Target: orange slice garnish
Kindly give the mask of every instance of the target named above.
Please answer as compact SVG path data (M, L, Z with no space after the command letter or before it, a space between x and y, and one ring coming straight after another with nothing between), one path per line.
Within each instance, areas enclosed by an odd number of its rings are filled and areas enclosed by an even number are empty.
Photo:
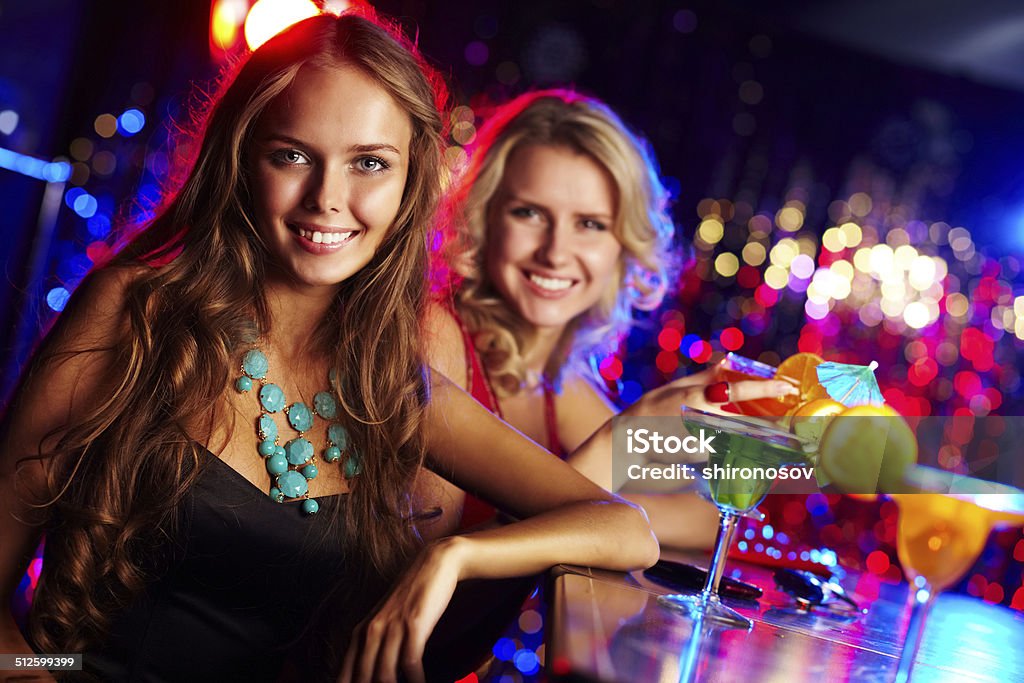
M758 416L781 416L812 400L829 398L828 394L818 381L816 367L825 360L813 353L799 353L784 360L778 368L776 378L790 382L799 389L799 394L789 395L776 398L758 399L737 404L737 408L744 414Z

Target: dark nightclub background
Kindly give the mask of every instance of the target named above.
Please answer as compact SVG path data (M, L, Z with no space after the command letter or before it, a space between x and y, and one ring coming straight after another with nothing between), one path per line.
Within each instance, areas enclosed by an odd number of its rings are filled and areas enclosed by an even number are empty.
M456 99L449 162L457 170L489 105L536 86L572 85L604 99L650 140L675 199L674 216L691 257L677 294L599 368L623 403L730 350L774 364L797 351L813 351L838 362L880 362L878 377L887 401L906 415L1024 414L1024 393L1018 368L1024 336L1024 125L1024 8L1015 2L796 0L790 2L595 0L558 3L437 2L412 0L372 4L400 22L449 79ZM168 135L189 121L192 86L207 84L244 43L230 32L231 16L244 17L250 0L163 2L41 0L0 2L0 193L6 282L0 290L0 343L5 361L1 389L7 395L35 337L94 262L106 257L117 221L151 210L174 154ZM902 577L894 554L895 504L867 504L817 495L771 505L769 524L747 530L739 549L853 567L893 583ZM959 590L1024 611L1024 538L1018 530L997 533Z

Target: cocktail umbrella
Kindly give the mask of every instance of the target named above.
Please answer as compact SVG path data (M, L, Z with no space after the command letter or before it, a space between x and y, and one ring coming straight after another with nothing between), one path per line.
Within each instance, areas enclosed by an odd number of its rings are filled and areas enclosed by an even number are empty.
M863 405L882 405L884 400L873 371L879 366L874 360L869 366L830 362L825 362L818 365L816 369L819 382L833 399L848 407Z

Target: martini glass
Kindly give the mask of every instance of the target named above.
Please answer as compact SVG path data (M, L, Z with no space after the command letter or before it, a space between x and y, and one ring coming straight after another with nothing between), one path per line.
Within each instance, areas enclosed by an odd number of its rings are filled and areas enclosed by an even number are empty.
M925 622L938 594L963 576L978 558L990 533L994 528L1024 525L1024 491L1013 487L950 473L923 466L915 466L907 475L908 490L921 492L889 494L900 510L897 532L897 550L899 558L913 589L911 614L895 680L904 683L909 679L916 655L921 645Z
M718 508L720 516L718 533L705 585L700 593L660 596L659 601L662 605L702 622L749 630L753 622L721 603L718 592L719 583L724 571L726 557L739 516L748 516L766 496L774 481L772 473L783 467L808 463L806 450L813 447L807 441L763 422L741 417L719 415L684 407L681 412L684 426L691 435L698 436L702 431L714 437L705 467L719 468L723 476L696 477L701 484L700 493ZM724 476L729 471L740 476Z

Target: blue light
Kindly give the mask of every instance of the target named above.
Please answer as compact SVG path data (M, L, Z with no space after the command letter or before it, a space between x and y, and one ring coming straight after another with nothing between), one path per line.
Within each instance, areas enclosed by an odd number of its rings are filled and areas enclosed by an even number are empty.
M131 108L122 113L118 119L118 129L121 134L127 136L131 136L142 130L145 124L145 116L139 109Z
M66 288L62 287L55 287L46 294L46 301L48 306L53 310L59 312L63 310L70 296L70 294Z
M754 547L755 551L759 553L763 552L765 546L761 543L757 543Z
M777 542L781 545L788 545L790 541L788 535L784 532L778 532L775 537Z
M529 649L522 649L514 654L513 662L517 669L524 674L531 675L537 672L540 668L538 659L534 651Z
M684 351L689 349L692 344L698 341L701 341L701 339L698 335L690 333L683 337L680 343L680 349Z
M828 502L824 495L816 493L808 496L805 503L807 510L814 516L818 516L827 512L828 510Z
M43 169L43 180L50 182L65 182L70 178L71 172L71 165L66 162L50 162Z
M72 208L77 214L83 218L90 218L94 216L98 207L97 200L93 196L83 192L83 194L75 199Z
M74 187L65 192L65 202L68 207L73 209L76 200L86 194L85 191L78 187Z
M801 551L799 556L802 561L806 561L809 560L809 553L806 551Z
M810 552L810 560L813 562L819 562L821 558L821 552L817 549L812 549Z
M631 404L637 400L643 393L643 387L637 382L630 380L623 383L620 397L623 402L627 404Z
M791 551L787 554L787 558L792 561L792 560L796 560L798 556L796 552L795 551Z
M774 529L770 524L766 524L762 529L762 534L763 538L769 540L773 538L774 534Z
M98 239L102 239L108 236L112 227L110 217L102 213L98 213L87 220L86 225L88 232L94 237Z
M6 149L0 147L0 168L17 172L47 182L64 182L70 177L71 167L67 162L49 162Z
M749 540L755 539L754 538L756 534L754 530L755 529L753 529L747 528L744 533L744 537Z
M835 566L837 563L837 555L833 550L829 549L825 549L821 551L821 563L827 566Z
M515 654L516 650L516 646L513 640L509 638L500 638L495 644L492 650L495 657L502 661L510 661Z
M746 552L748 548L748 545L746 541L739 541L737 545L738 550L741 552Z

